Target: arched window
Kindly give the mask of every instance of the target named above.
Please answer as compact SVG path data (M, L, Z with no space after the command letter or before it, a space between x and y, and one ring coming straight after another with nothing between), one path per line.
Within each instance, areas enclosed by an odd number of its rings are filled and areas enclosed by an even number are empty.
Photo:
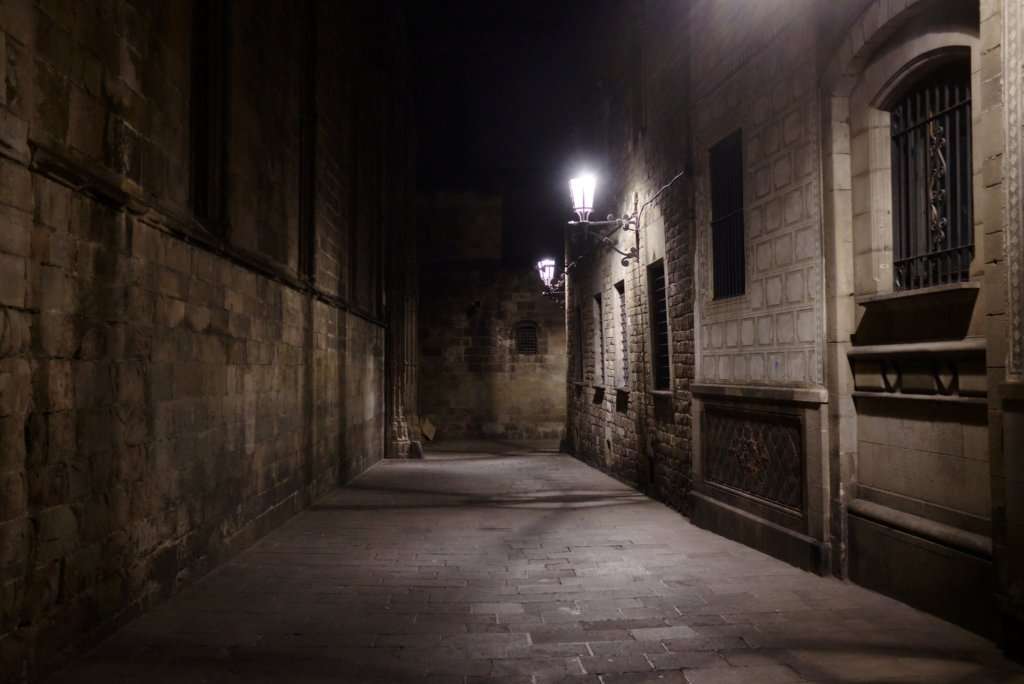
M971 141L971 99L969 62L959 61L946 65L914 84L911 89L897 96L891 106L893 246L893 287L899 291L970 280L970 260L973 255L973 207Z
M538 327L536 323L532 321L521 321L515 327L515 348L517 354L534 355L538 353Z

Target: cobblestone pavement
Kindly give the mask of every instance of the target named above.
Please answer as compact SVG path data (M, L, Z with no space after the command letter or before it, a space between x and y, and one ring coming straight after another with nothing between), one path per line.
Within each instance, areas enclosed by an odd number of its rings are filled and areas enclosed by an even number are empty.
M383 462L269 535L252 548L173 599L125 627L53 680L61 683L306 682L560 682L732 684L800 682L1024 682L1022 671L1005 661L991 643L951 625L856 586L814 576L690 525L685 518L567 456L495 443L463 452L433 453L425 461Z

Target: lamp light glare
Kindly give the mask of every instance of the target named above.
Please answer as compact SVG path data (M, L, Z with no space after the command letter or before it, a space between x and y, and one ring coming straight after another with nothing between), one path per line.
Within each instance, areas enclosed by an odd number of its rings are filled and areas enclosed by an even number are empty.
M540 277L545 287L550 288L554 279L555 269L555 260L550 258L545 258L537 263L537 269Z
M574 209L580 221L585 222L589 220L589 216L593 209L594 203L596 184L596 177L591 174L582 174L570 180L570 187Z

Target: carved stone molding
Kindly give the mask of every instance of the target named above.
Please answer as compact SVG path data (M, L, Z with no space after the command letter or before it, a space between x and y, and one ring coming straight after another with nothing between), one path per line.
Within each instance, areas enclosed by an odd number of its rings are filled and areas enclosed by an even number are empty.
M1019 0L1003 0L1003 21L1004 25L1003 48L1004 61L1003 80L1005 90L1004 105L1006 140L1006 152L1004 166L1007 215L1005 239L1009 276L1010 329L1008 372L1012 379L1020 379L1024 371L1024 311L1024 298L1022 276L1024 265L1024 237L1022 233L1024 190L1024 174L1021 169L1024 147L1021 131L1024 102L1022 70L1024 66L1021 41L1024 30L1024 11Z

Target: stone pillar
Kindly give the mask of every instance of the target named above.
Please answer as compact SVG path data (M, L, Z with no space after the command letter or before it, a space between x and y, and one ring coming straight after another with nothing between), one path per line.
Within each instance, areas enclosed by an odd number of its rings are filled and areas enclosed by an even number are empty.
M414 163L411 148L401 158L405 165L406 176L395 175L394 182L402 185L395 192L404 198L389 222L389 262L387 278L388 321L387 364L388 381L387 396L389 418L387 456L395 458L417 458L422 456L419 434L417 402L418 334L418 270L417 247L414 228L416 218L413 185L410 179Z
M994 501L995 556L997 575L997 598L1002 612L1005 643L1008 652L1018 658L1024 658L1024 225L1024 169L1021 164L1024 157L1024 91L1024 8L1019 0L1002 0L1002 67L1004 124L1003 185L1006 210L1004 243L1006 254L1007 320L1002 348L1006 349L1005 381L999 389L1001 421L993 421L990 437L993 443L993 464L995 488Z

